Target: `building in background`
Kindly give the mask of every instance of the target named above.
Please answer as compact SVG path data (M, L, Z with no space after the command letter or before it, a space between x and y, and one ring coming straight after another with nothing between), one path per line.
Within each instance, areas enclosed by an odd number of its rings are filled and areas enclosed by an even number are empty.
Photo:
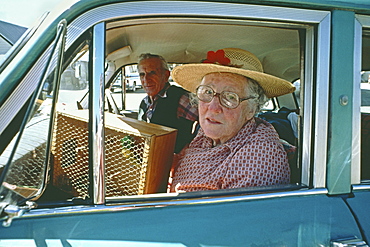
M3 21L0 20L0 60L5 54L16 42L22 35L27 29L28 28L24 27L13 24Z

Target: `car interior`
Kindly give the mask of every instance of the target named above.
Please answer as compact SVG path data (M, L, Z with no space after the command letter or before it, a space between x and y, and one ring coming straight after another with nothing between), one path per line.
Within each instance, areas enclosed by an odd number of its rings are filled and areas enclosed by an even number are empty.
M160 54L166 59L171 68L188 63L198 63L205 58L207 51L215 51L224 47L240 47L252 51L262 62L265 72L288 80L298 85L301 74L301 40L304 33L299 25L287 26L271 23L267 25L251 21L193 18L172 18L171 20L160 18L128 22L121 20L106 23L105 44L106 59L105 63L105 133L106 197L113 197L157 193L165 193L167 188L168 170L171 165L171 158L163 158L172 156L171 146L163 146L174 141L175 135L170 129L136 121L138 105L145 94L140 95L139 101L129 109L131 93L123 86L121 91L117 93L112 92L111 88L118 76L127 74L126 70L135 65L140 54L147 53ZM59 100L65 108L58 111L56 121L57 139L61 141L55 143L54 169L51 183L76 197L83 197L88 194L87 181L80 180L88 177L87 171L88 164L83 159L88 156L87 149L79 148L78 145L85 146L87 124L87 113L82 113L88 109L89 91L87 87L81 96L74 99L79 105L77 112L71 98L71 91L60 90ZM299 92L272 99L259 116L271 122L278 131L288 155L292 172L291 184L300 184L300 174L298 166L298 142ZM73 51L75 58L88 59L88 46ZM291 113L296 114L294 126L287 116ZM159 163L162 168L153 173L151 178L152 167L157 167ZM162 177L161 181L155 181L154 177ZM76 64L76 59L71 59L71 63ZM77 170L75 163L82 167ZM64 101L63 93L68 94ZM61 81L61 85L69 82ZM155 135L155 141L150 137ZM72 109L65 110L71 105ZM127 126L123 127L122 120ZM67 67L76 67L75 64Z

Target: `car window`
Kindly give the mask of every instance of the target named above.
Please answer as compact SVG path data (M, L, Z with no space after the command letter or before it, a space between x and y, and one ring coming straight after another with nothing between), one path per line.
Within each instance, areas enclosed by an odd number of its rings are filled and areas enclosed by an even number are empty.
M161 53L170 62L170 68L188 63L201 62L208 50L231 46L238 46L244 37L237 37L237 34L255 32L260 33L260 37L266 36L279 38L283 45L285 39L290 45L284 48L292 51L287 58L280 55L280 59L288 61L286 66L290 68L283 71L292 70L284 75L282 71L278 71L273 56L279 56L280 51L276 50L270 54L271 58L260 54L260 59L264 61L268 72L288 79L292 81L300 76L301 72L298 65L301 57L299 46L300 41L299 37L300 33L299 28L283 29L265 26L231 25L198 23L197 22L185 24L180 22L168 23L152 23L136 25L127 25L122 21L108 23L106 36L107 42L108 58L115 58L113 67L121 68L110 86L113 97L119 100L124 99L126 110L137 110L141 100L146 94L142 90L138 90L134 93L129 84L126 91L122 89L121 81L123 73L127 74L125 64L135 63L140 53ZM147 128L139 122L122 117L117 117L121 122L115 120L108 114L110 118L106 118L105 124L111 134L109 143L106 147L106 168L112 175L112 183L123 183L129 192L121 192L130 196L132 190L133 182L127 178L134 177L135 173L148 178L135 181L142 187L139 193L148 193L148 191L165 192L164 188L160 188L158 184L145 184L152 174L145 172L151 169L151 158L158 160L157 151L161 152L163 157L171 156L171 152L166 154L164 150L171 150L171 146L164 146L157 133L160 130L153 127L152 132L143 133L142 128ZM271 100L263 110L262 114L269 113L269 115L260 115L274 124L280 131L281 138L287 150L294 175L293 183L300 182L300 172L298 163L299 145L298 125L299 111L296 97L293 93L290 97ZM171 40L160 40L171 34L166 30L179 30L175 32L171 31L172 42L179 42L178 47L187 44L193 44L187 49L195 51L183 56L172 54L168 54L165 48L157 47L165 42L171 43ZM208 29L212 33L221 33L210 30L222 30L230 36L218 35L214 37L205 37L204 42L206 43L207 38L219 40L217 44L212 47L203 46L196 35ZM168 165L164 159L160 164L164 166L155 172L157 177L168 177ZM122 48L118 49L115 41L119 36L125 41L130 33L133 41L140 39L141 43L128 42L121 44ZM161 30L164 36L158 35L148 38L148 34L152 30ZM284 109L296 115L294 119L287 118L288 113L281 114L280 109ZM170 129L160 134L171 140L173 134ZM145 47L143 38L150 40L150 46ZM136 107L129 106L135 100ZM131 140L127 148L126 139ZM176 84L176 81L170 80L170 84ZM118 94L124 91L124 98ZM140 168L135 164L140 160ZM124 54L120 57L116 57L116 54ZM126 128L121 121L125 121ZM126 177L126 182L121 179ZM118 104L120 108L124 104ZM271 31L271 36L267 35ZM124 53L122 49L127 49ZM147 143L151 143L151 148ZM118 165L120 169L114 167ZM136 157L130 159L127 157Z
M50 150L52 149L51 141L52 132L50 131L53 125L53 110L55 93L55 85L59 78L59 69L62 62L64 45L64 37L66 30L66 26L63 20L58 29L56 38L48 57L49 62L43 64L43 73L36 88L27 105L26 115L18 132L2 154L0 159L1 177L1 192L8 203L13 204L21 205L27 201L37 198L41 195L45 187L48 177L49 162L51 159L51 154Z
M266 70L270 73L292 80L301 74L298 64L302 55L299 48L300 44L300 27L283 29L267 26L232 25L197 23L167 23L131 25L126 25L122 21L107 23L106 44L107 55L105 77L108 84L105 91L104 139L105 171L105 196L111 198L167 192L176 136L176 131L172 128L142 122L136 119L135 114L141 101L146 95L137 82L134 90L133 86L138 72L135 64L140 53L155 52L157 44L161 44L162 40L157 40L161 35L150 37L145 36L152 30L180 30L172 34L174 42L194 43L199 42L196 36L187 37L183 34L190 31L197 33L203 30L220 28L232 36L221 40L213 49L229 46L231 41L233 46L237 46L240 39L236 33L248 33L254 31L259 32L262 36L269 35L281 40L280 44L289 43L289 47L283 47L291 50L287 59L275 51L268 56L259 55L265 63ZM64 139L59 141L63 155L59 155L61 161L54 161L60 163L62 176L54 177L54 182L59 181L56 187L69 188L67 192L76 197L84 197L87 189L81 185L87 183L88 153L86 147L88 112L86 106L87 96L84 100L80 101L82 110L76 110L76 118L70 118L57 114L68 121L63 125L71 125L64 132L70 134L73 130L73 135L57 135ZM296 97L293 93L287 97L273 98L268 108L262 110L260 117L270 121L278 131L279 135L287 153L291 167L292 175L291 183L300 183L301 171L299 163L300 141L298 126L300 114ZM175 56L166 53L166 49L162 48L171 68L186 63L199 62L210 47L203 47L199 44L197 57L181 56ZM286 66L292 68L290 74L285 74L274 67L274 57L289 61ZM125 35L130 35L130 40L140 40L141 43L120 44L123 48L117 49L116 38L122 35L122 40L129 40ZM72 64L66 68L66 73L71 73L70 68L76 66ZM146 43L144 39L148 40L150 46L146 47L138 46ZM68 171L69 167L73 169L78 165L84 168ZM296 118L288 118L289 113L295 114ZM85 90L78 88L73 93L78 93ZM68 96L70 99L73 91L68 91ZM169 80L173 85L177 82ZM130 46L138 48L127 49Z

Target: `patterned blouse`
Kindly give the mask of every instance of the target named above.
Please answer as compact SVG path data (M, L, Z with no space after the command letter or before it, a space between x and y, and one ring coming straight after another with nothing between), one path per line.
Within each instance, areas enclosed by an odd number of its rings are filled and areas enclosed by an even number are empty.
M213 147L211 138L206 137L202 129L200 129L197 135L191 143L188 148L184 150L184 155L175 168L171 187L171 191L196 191L258 186L263 186L289 183L290 175L290 170L285 150L279 140L279 136L271 124L259 118L255 118L245 124L238 134L224 144Z

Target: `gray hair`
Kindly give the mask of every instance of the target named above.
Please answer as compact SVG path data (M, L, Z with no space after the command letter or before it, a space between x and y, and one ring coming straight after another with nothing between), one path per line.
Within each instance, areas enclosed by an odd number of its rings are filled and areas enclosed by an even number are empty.
M256 81L250 78L246 77L245 77L249 83L247 83L247 87L245 87L245 92L250 95L256 96L256 98L252 99L250 99L250 102L253 102L255 107L255 115L257 115L263 107L268 101L269 100L262 88ZM190 97L189 96L191 105L195 106L199 104L199 100L196 95L195 93L189 93Z
M155 54L148 53L144 53L140 55L138 61L138 63L139 65L141 61L146 59L155 58L159 59L161 61L162 67L165 70L169 70L169 68L167 62L162 56Z
M256 81L250 78L247 78L248 82L249 82L247 85L246 90L248 90L250 95L253 95L257 97L254 99L249 100L255 103L256 110L255 108L255 114L259 113L260 111L263 107L268 101L269 100L262 88Z

